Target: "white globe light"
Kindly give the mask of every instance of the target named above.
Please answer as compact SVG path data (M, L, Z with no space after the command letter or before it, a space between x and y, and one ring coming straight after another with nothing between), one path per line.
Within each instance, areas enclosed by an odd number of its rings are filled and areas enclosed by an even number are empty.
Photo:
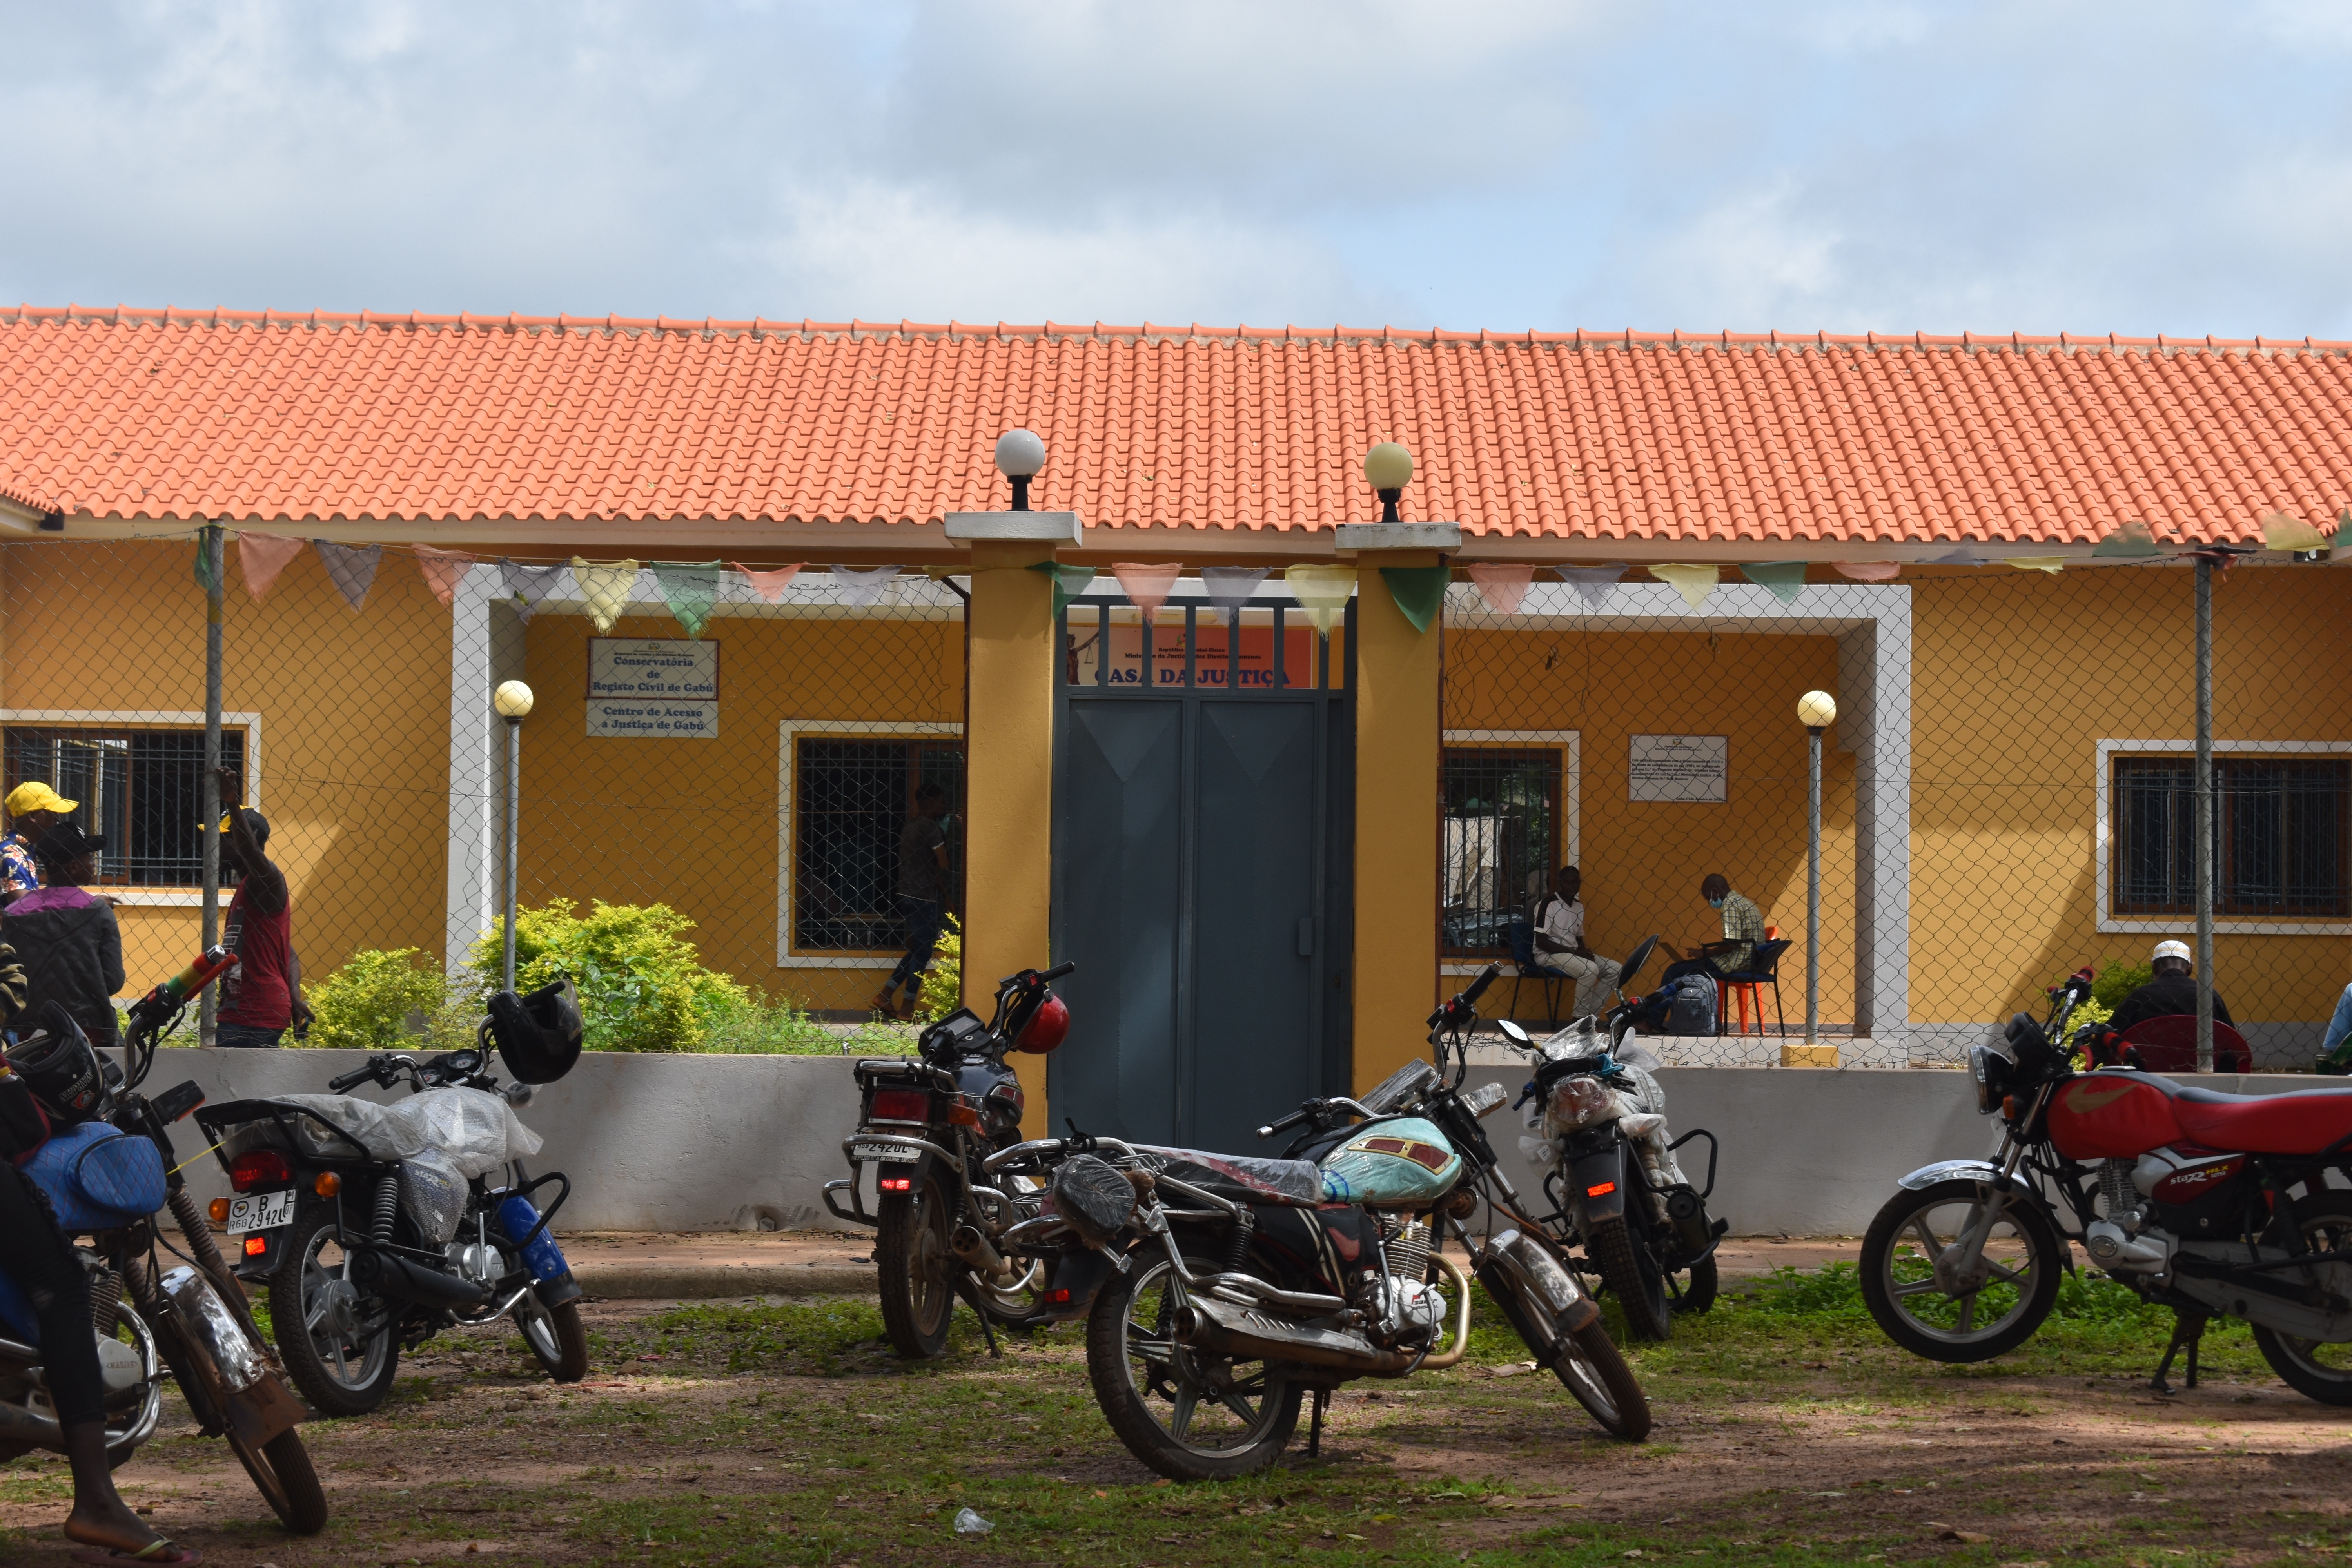
M1025 428L1015 428L1001 436L994 448L994 465L1007 478L1026 478L1034 476L1041 469L1045 459L1045 446L1036 434Z
M1375 491L1403 488L1411 479L1413 469L1413 459L1408 448L1397 442L1381 442L1371 447L1364 459L1364 471L1368 481Z
M1837 713L1837 705L1832 694L1819 690L1811 690L1801 696L1798 705L1798 714L1801 723L1810 729L1825 728L1834 722Z
M520 720L528 716L533 708L534 695L530 687L520 679L510 679L500 684L494 692L494 708L500 717L509 720Z

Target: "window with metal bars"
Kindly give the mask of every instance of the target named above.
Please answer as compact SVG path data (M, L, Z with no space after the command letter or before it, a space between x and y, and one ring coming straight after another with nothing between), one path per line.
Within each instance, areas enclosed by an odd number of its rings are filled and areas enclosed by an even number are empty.
M10 725L0 731L0 788L10 790L26 782L41 781L78 805L71 820L87 834L106 838L107 847L100 856L100 883L122 886L191 887L202 885L203 729L122 729ZM244 772L245 737L241 730L223 731L222 764L240 773Z
M1479 748L1445 748L1441 765L1444 839L1443 946L1448 956L1508 956L1508 928L1548 887L1559 845L1560 754L1558 749Z
M2352 803L2352 760L2238 755L2215 758L2214 906L2217 916L2329 919L2352 916L2352 876L2347 876L2347 803ZM2193 916L2195 910L2194 760L2168 756L2116 758L2113 762L2114 837L2113 900L2116 914Z
M947 797L948 913L961 912L963 868L963 752L961 741L801 738L795 742L793 947L799 952L887 952L902 948L904 926L897 900L901 841L922 784L938 784Z

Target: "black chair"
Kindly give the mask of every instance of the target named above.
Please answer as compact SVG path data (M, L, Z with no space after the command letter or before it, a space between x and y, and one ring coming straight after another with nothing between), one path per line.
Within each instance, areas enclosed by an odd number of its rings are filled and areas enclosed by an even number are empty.
M1546 1023L1557 1025L1559 1021L1559 994L1561 984L1569 978L1564 973L1541 964L1533 950L1533 926L1524 918L1512 921L1506 929L1509 948L1518 978L1538 980L1545 988L1547 1013Z
M1777 967L1781 954L1793 943L1790 938L1760 942L1752 947L1749 965L1745 971L1723 975L1717 1011L1718 1037L1722 1037L1729 990L1735 986L1748 986L1756 999L1757 1033L1762 1035L1760 987L1769 984L1774 994L1777 1024L1781 1037L1787 1032L1778 984Z

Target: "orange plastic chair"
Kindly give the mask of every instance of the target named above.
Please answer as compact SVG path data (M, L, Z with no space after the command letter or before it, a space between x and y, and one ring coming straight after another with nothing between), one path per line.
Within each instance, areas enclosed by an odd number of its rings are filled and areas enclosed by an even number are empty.
M1769 924L1766 927L1766 944L1759 944L1759 952L1769 952L1769 961L1757 979L1748 980L1726 979L1723 988L1738 1013L1738 1034L1748 1034L1748 1013L1752 999L1754 1009L1754 1033L1760 1037L1764 1033L1761 992L1764 984L1773 984L1778 1007L1777 967L1779 953L1786 945L1769 946L1779 942L1777 925ZM1785 1034L1785 1019L1783 1016L1780 1026ZM1723 1019L1718 1014L1719 1027Z

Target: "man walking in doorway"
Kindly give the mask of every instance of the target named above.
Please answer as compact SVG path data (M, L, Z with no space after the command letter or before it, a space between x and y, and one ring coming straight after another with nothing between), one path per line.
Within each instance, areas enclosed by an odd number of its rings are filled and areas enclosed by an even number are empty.
M899 837L896 895L905 931L906 951L875 1002L876 1010L887 1017L911 1018L919 1001L923 975L930 963L940 931L949 880L947 837L940 819L949 805L945 790L936 784L925 782L916 791L914 807ZM903 985L903 1001L894 999Z
M302 997L299 959L291 942L290 893L285 874L263 854L270 826L258 811L240 808L241 781L234 770L219 769L220 797L228 809L223 820L222 872L237 878L223 942L237 959L223 981L215 1043L224 1047L277 1047L289 1026L307 1033L311 1013Z

